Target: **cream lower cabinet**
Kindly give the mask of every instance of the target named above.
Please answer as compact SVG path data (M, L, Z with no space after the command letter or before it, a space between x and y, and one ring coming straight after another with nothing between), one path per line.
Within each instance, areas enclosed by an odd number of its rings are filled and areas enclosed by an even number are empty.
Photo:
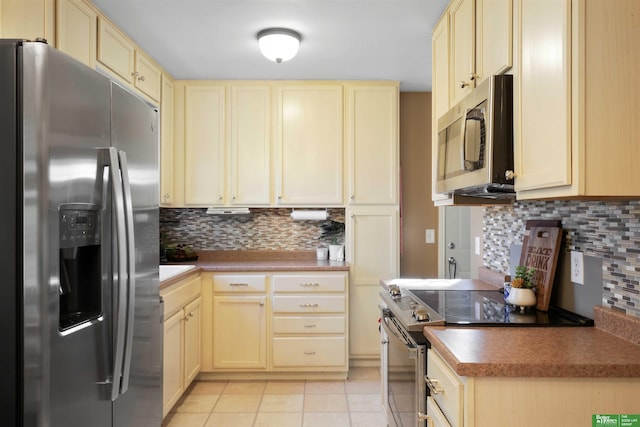
M339 371L344 372L348 371L347 326L347 273L334 273L310 274L282 273L272 275L272 290L273 294L272 309L273 313L272 322L272 363L274 371L309 371L314 372Z
M213 275L212 340L212 366L214 370L226 369L237 370L263 370L267 368L267 300L266 293L267 279L265 275L237 274Z
M637 197L640 193L640 174L636 165L640 152L637 136L640 132L640 123L637 119L637 97L629 95L640 93L640 83L635 72L640 66L640 51L637 47L638 31L637 17L640 13L640 2L633 0L611 2L604 0L550 0L546 1L520 0L517 4L519 26L517 36L519 78L513 92L520 97L514 116L515 187L518 199L578 197Z
M349 353L351 359L378 360L380 352L380 346L378 326L379 311L378 306L380 287L380 280L399 277L399 211L397 206L359 206L348 208L346 212L348 221L346 246L347 260L351 264L350 273L350 348Z
M428 427L469 427L502 426L537 427L551 424L562 426L585 426L592 425L592 414L630 414L637 413L637 397L640 392L640 383L637 378L537 377L463 377L458 375L435 350L430 349L427 354L427 376L438 393L432 392L427 401Z
M308 376L319 377L344 378L348 370L348 272L306 272L231 273L227 274L205 273L203 300L203 323L202 370L206 378L303 378Z
M200 368L201 342L201 278L199 273L186 278L167 288L162 290L160 294L164 302L164 319L163 366L163 418L170 411L199 372Z

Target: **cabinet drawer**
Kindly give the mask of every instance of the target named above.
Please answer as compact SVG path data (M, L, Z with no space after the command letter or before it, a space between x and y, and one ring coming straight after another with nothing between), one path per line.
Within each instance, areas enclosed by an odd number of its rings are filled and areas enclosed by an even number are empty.
M213 275L213 284L214 292L254 293L260 292L261 293L266 291L266 275Z
M345 312L345 296L313 295L314 296L273 296L273 313L341 313Z
M346 275L293 275L279 276L277 275L273 277L273 288L274 292L286 293L295 292L345 292Z
M459 378L434 350L429 350L427 353L428 357L427 362L427 377L434 385L438 389L438 393L431 393L432 397L446 417L452 427L462 426L463 418L463 384Z
M273 330L274 334L341 334L345 333L345 316L321 317L289 317L275 316L273 319Z
M273 363L274 367L293 367L316 366L342 366L346 364L346 343L344 337L330 337L304 338L274 338L273 343Z
M428 423L429 427L451 427L448 421L438 406L435 402L432 397L428 397L426 406L429 419Z
M201 280L200 273L196 275L185 279L163 290L160 294L164 302L164 318L167 319L187 304L201 295Z

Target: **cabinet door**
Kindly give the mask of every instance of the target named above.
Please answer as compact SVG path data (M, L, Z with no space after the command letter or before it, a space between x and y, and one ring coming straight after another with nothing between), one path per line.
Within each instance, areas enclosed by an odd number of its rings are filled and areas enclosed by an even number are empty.
M564 0L522 0L520 7L519 49L520 53L519 106L519 130L516 134L514 144L516 175L515 186L517 191L554 187L571 184L571 3Z
M337 85L300 85L298 86L282 86L277 88L277 158L278 170L277 205L343 205L343 110L342 87Z
M266 296L214 296L213 301L213 368L266 368Z
M156 102L160 100L162 72L160 70L150 58L143 54L140 50L135 50L135 60L134 83L135 88L142 92Z
M201 298L198 298L186 306L184 310L185 327L184 330L184 386L186 389L200 372L201 360Z
M270 201L271 175L271 139L270 134L271 126L270 87L266 85L245 86L232 85L230 92L230 122L229 136L230 142L230 205L269 205Z
M173 81L167 76L163 74L162 79L161 110L160 111L161 117L160 121L161 135L160 148L161 146L160 165L160 204L166 206L171 206L174 199L173 187L174 173L174 156L173 152L174 148L174 88Z
M450 7L451 43L451 104L454 105L458 102L473 89L475 76L475 0L456 0Z
M81 0L57 0L57 16L56 26L57 30L56 34L57 48L92 68L95 68L96 62L97 34L97 24L98 14L91 6Z
M475 70L476 70L478 84L488 77L495 74L501 74L512 67L513 21L513 0L476 0L476 38L475 42L476 56Z
M450 95L449 86L449 50L450 46L449 39L450 32L449 21L449 15L445 14L441 19L434 29L432 40L432 146L432 200L441 203L447 203L450 199L447 194L436 194L437 168L437 127L438 119L449 110L450 105L449 100Z
M183 361L183 344L184 340L183 331L183 311L181 310L168 319L164 321L163 363L163 418L167 414L182 394L184 390Z
M185 168L184 172L185 200L185 206L201 206L222 205L224 201L224 178L225 174L224 147L225 134L224 121L225 90L224 85L194 85L185 87Z
M349 190L348 195L350 204L395 204L398 200L398 91L396 84L387 86L347 86L347 140L349 156L348 167Z
M37 38L45 38L50 45L56 46L55 33L55 0L2 0L0 3L0 38L15 38L33 40Z
M133 83L135 64L135 45L109 21L101 17L99 20L98 37L98 61L112 72L118 77L129 84Z
M350 357L378 357L380 349L379 336L377 327L379 292L379 284L381 279L392 277L398 277L399 253L398 232L398 207L386 207L366 208L349 208L347 214L349 218L347 248L347 260L351 265L350 274L351 278L349 290L350 346Z

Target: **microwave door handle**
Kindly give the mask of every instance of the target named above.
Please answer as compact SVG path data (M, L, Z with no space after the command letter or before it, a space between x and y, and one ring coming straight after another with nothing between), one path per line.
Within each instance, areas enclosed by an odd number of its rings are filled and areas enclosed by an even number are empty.
M461 165L461 169L459 170L466 171L467 147L466 129L467 127L467 117L470 110L469 109L465 109L462 116L461 133L462 142L461 145L461 160L460 158Z

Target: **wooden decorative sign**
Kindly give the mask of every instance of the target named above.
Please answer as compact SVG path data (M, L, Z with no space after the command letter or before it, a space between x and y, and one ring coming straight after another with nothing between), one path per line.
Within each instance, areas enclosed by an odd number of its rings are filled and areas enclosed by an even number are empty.
M528 231L528 235L525 235L520 261L520 264L536 270L533 281L536 285L537 304L536 308L541 311L547 311L549 304L558 258L562 235L562 229L558 227L533 226Z

